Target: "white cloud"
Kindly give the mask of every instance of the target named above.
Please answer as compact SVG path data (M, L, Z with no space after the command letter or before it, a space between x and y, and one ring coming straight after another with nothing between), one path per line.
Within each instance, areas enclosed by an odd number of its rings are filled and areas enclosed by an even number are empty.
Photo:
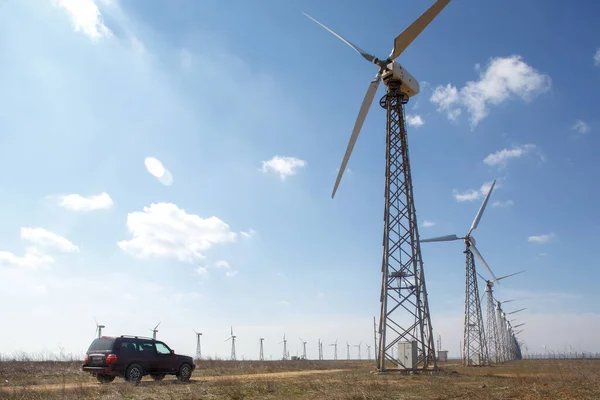
M486 69L481 73L478 81L469 81L460 90L451 84L437 86L429 100L438 105L438 110L446 112L449 119L454 120L461 114L461 107L465 107L470 114L470 120L472 128L489 114L488 106L492 104L497 105L515 96L529 102L537 95L549 90L551 86L551 80L549 76L540 73L523 61L521 56L517 55L506 57L498 57L490 59Z
M551 234L546 234L531 236L528 237L528 242L530 242L540 244L545 244L549 242L555 238L555 234L553 233L549 233Z
M205 276L209 274L208 269L209 268L200 266L196 270L197 274L201 276Z
M37 269L42 267L46 267L55 262L54 258L44 253L50 251L56 251L68 253L79 251L78 247L67 239L54 233L41 228L29 228L25 227L21 229L21 240L28 242L32 245L27 246L26 251L24 256L18 256L13 253L5 251L0 251L0 266L12 268L18 268Z
M222 261L219 261L215 262L215 267L218 268L229 269L231 268L229 263L226 261L220 260Z
M241 235L246 238L253 238L258 233L253 229L252 228L247 231L244 231L240 232Z
M205 258L203 253L210 249L213 245L232 242L236 240L238 234L231 232L228 225L217 217L202 218L197 215L187 213L176 205L171 203L153 203L148 207L144 207L143 211L129 213L127 219L127 227L133 237L129 240L124 240L117 243L122 250L131 255L140 258L147 258L151 256L173 258L183 262L191 262L195 260Z
M425 228L432 227L436 225L436 223L432 221L425 220L422 225Z
M533 144L524 144L526 145L516 146L510 149L506 148L490 154L483 159L484 163L491 166L498 166L502 168L507 166L508 160L515 158L519 158L528 153L537 147Z
M489 191L491 187L492 181L488 182L484 182L479 190L470 189L462 193L455 189L453 190L453 194L457 202L473 201L485 197ZM495 190L501 186L499 182L497 181L495 186Z
M319 298L324 298L325 296L326 295L322 292L318 292L317 295Z
M277 155L270 160L266 161L262 161L262 166L261 168L262 172L266 172L271 171L278 173L281 179L283 180L287 177L293 175L297 173L298 168L302 168L306 166L306 161L293 157L281 157Z
M225 270L225 277L235 277L238 273L238 271L231 268L230 264L226 261L220 260L210 265L202 266L196 269L196 273L201 276L205 276L209 275L209 269Z
M229 270L231 271L227 271L226 274L227 277L235 277L238 273L238 271L236 270Z
M584 134L589 132L590 130L589 124L581 120L577 120L571 127L571 130L573 130L580 134Z
M94 0L52 0L55 5L64 9L71 19L75 32L82 32L91 38L97 40L103 37L107 37L112 35L112 32L105 26L99 9Z
M508 200L503 202L501 201L495 201L492 203L492 207L510 207L514 205L514 203L512 200Z
M173 183L173 179L172 175L170 171L164 167L161 161L153 157L147 157L144 162L146 168L150 174L159 180L163 185L169 186Z
M51 249L63 252L74 252L79 251L79 248L70 241L64 237L49 231L42 228L31 228L25 227L21 229L21 239L29 242L37 247Z
M16 255L10 252L4 251L0 251L0 266L19 268L23 268L36 269L54 263L54 259L47 255L40 253L36 248L28 248L24 256L22 257Z
M101 193L102 194L88 196L84 196L77 194L62 195L59 201L59 205L65 208L75 211L90 211L100 209L108 209L113 205L113 201L109 195L105 192Z
M543 257L547 256L548 254L544 252L540 252L539 254L538 252L538 256Z
M406 117L406 120L409 126L415 127L419 127L423 125L425 123L420 115L412 115L408 114Z
M289 306L290 304L289 302L285 300L282 300L277 303L283 306Z
M596 66L600 66L600 48L598 48L594 54L593 58L595 67Z

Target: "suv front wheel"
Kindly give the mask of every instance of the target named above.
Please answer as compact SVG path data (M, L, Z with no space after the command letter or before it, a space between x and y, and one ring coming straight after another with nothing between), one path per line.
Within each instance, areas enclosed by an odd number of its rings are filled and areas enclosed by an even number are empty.
M135 383L139 383L141 380L143 376L143 371L141 366L137 364L131 364L127 369L125 376L125 379L130 382Z
M182 364L179 371L177 375L178 380L181 382L189 382L192 373L192 369L190 365L186 363L185 363L183 364Z

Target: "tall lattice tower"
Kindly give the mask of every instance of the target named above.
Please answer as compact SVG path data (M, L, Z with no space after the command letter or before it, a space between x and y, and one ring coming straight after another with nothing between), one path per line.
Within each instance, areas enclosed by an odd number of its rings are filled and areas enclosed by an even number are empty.
M487 299L486 329L489 359L491 363L496 363L501 362L501 350L500 348L501 340L498 324L496 308L496 301L493 295L493 288L494 284L502 280L524 272L526 271L520 271L515 273L514 273L490 280L486 279L478 273L479 277L486 282L486 288L485 292Z
M196 358L197 360L201 360L202 356L201 349L201 337L202 333L198 332L197 332L194 330L196 337Z
M387 93L380 99L380 104L386 111L386 151L384 223L381 291L380 295L379 336L377 367L380 372L391 370L411 370L437 368L431 322L418 231L404 114L404 106L410 97L419 93L420 87L417 80L395 60L446 6L450 0L437 0L432 6L395 38L392 51L386 59L380 59L364 51L311 17L307 16L342 40L368 61L378 66L378 72L370 84L362 104L336 180L332 195L336 192L361 129L381 81L387 86ZM393 352L397 345L405 349L416 349L416 358L413 351L408 351L409 360L394 357Z
M466 288L464 334L463 359L463 364L467 366L476 366L489 365L488 347L486 341L479 293L473 252L471 250L471 240L465 240L466 246Z
M263 343L264 339L265 338L259 338L260 343L259 354L259 359L260 361L264 361Z

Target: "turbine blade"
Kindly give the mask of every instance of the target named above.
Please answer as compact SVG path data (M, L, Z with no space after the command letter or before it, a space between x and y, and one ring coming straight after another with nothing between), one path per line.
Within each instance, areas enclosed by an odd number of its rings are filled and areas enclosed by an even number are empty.
M394 39L394 47L389 57L390 61L398 57L429 24L442 10L451 0L438 0L399 35Z
M497 278L496 281L498 281L515 275L525 272L525 270L524 270L522 271L521 271L507 275Z
M477 270L476 273L482 280L484 280L487 284L488 280L483 277Z
M339 170L332 194L332 199L334 197L339 185L353 149L372 103L381 79L379 72L371 82L366 93L353 129L341 166Z
M508 314L506 315L512 314L526 310L528 308L523 308L510 312L505 313Z
M479 260L489 272L495 282L497 280L491 269L480 253L475 246L471 240L470 243L471 241L470 249L473 253Z
M161 322L159 322L155 327L154 329L157 329Z
M420 240L421 243L430 242L436 242L451 241L463 239L458 237L454 234L455 235L449 235Z
M484 211L492 192L496 182L496 180L494 179L490 188L472 224L467 236L470 236L471 232L475 229L476 229L478 225Z
M377 59L375 57L361 49L335 32L306 13L302 12L304 15L334 35L345 43L361 55L365 59L370 62L375 63Z

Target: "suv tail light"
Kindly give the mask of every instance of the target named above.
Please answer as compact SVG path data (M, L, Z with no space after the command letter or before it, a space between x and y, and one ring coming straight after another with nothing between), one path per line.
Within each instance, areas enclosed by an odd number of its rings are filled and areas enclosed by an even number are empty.
M115 363L119 360L118 359L117 355L113 354L109 354L106 358L106 363L110 364L111 363Z
M84 360L84 364L87 364L89 360L89 358L87 354L86 353Z

